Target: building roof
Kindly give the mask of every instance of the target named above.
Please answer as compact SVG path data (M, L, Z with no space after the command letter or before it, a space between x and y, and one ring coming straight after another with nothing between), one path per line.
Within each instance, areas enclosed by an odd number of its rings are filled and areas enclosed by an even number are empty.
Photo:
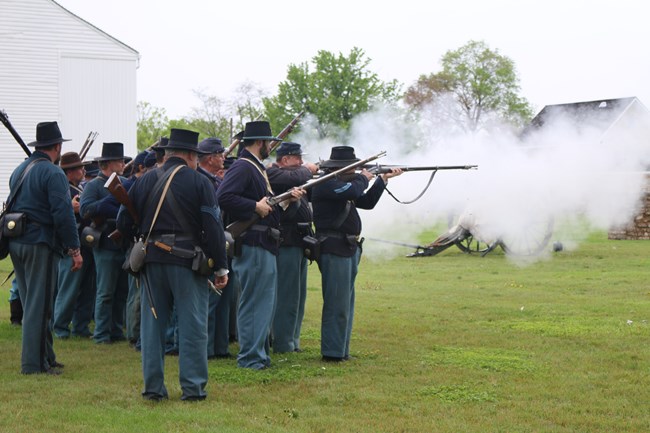
M106 37L111 40L122 46L128 50L139 56L139 52L133 48L100 29L91 23L85 20L67 9L55 1L53 0L49 0L54 4L72 16L86 25L92 28Z
M591 101L550 105L545 106L531 121L524 129L521 134L522 138L534 132L542 129L550 124L560 120L570 124L577 128L586 127L596 128L605 131L626 111L628 107L638 100L636 97L627 97L623 98L595 100Z

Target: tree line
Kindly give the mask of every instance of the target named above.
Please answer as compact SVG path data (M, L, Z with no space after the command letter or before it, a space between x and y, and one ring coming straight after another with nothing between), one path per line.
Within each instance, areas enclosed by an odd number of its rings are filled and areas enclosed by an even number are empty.
M532 109L528 101L519 95L519 81L514 62L509 58L492 49L484 41L470 41L460 48L446 52L441 59L442 69L438 72L423 75L405 90L396 80L384 82L371 69L371 60L362 49L355 47L347 55L320 50L310 61L289 65L286 79L278 85L277 94L269 96L250 82L243 84L236 90L234 99L228 102L202 90L193 90L201 104L181 119L168 119L164 108L154 107L147 102L138 102L137 142L140 150L149 147L172 128L192 129L200 133L201 139L207 137L220 137L225 141L241 130L246 122L259 118L269 119L273 131L279 131L303 110L315 120L312 126L321 138L332 137L344 142L353 118L380 105L395 107L415 118L425 116L460 131L476 132L496 122L518 128L526 124L532 117Z

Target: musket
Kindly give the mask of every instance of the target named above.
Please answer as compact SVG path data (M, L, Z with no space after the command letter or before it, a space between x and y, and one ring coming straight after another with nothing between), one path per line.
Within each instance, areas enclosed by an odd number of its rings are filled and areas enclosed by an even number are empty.
M239 138L235 138L228 147L229 148L226 148L223 154L225 159L225 157L226 157L238 146L241 141L241 139Z
M93 144L98 134L98 132L94 132L96 133L93 133L91 138L86 147L80 151L80 159L83 160L86 156L88 152Z
M275 140L271 143L270 154L281 144L284 139L295 127L303 115L304 115L305 111L303 110L281 131L277 136L281 140Z
M126 190L122 184L118 174L115 172L110 175L103 187L108 190L118 202L122 205L124 205L136 224L139 224L139 216Z
M372 164L362 167L365 169L374 174L379 174L390 173L392 169L399 168L404 172L413 171L427 171L450 170L465 170L478 169L478 165L468 165L446 166L416 166L394 165L386 165Z
M90 131L81 148L80 149L79 154L80 158L82 154L84 154L86 147L87 147L91 137L93 133L93 131Z
M8 130L24 151L27 155L29 157L32 153L20 136L11 123L8 118L6 114L3 110L0 110L0 120L3 124Z
M344 173L354 169L386 155L386 151L384 151L365 159L348 165L342 168L312 180L298 187L298 189L308 189ZM232 223L227 226L225 230L229 232L233 239L237 238L260 218L256 212L253 217L247 220L239 220ZM290 198L292 189L281 194L267 198L267 205L274 206Z

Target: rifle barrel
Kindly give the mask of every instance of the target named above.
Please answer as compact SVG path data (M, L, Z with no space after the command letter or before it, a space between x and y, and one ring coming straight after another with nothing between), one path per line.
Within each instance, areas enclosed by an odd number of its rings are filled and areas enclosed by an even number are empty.
M464 170L477 169L479 165L466 165L444 166L416 166L394 165L381 165L378 164L365 166L363 168L375 174L389 173L393 169L398 168L405 172L412 171L427 171L450 170Z
M287 135L294 129L300 118L304 115L305 111L303 110L295 116L292 120L277 136L281 140L274 140L271 145L270 153L274 151L282 142Z
M13 126L9 120L6 114L3 110L0 110L0 120L11 134L17 142L21 147L28 157L31 156L31 150L27 146L23 140Z

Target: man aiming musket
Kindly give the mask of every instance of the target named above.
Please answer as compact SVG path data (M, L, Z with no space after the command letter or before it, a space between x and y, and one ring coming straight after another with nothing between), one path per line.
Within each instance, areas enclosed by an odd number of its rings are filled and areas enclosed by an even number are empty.
M349 167L360 160L356 157L354 148L347 146L332 147L330 159L322 162L319 166L328 173L335 173L345 168L344 172L317 185L312 191L312 199L316 237L321 240L320 247L320 257L316 258L321 272L322 282L323 303L321 329L321 352L323 360L329 362L340 362L350 359L350 342L354 312L355 294L354 286L361 253L361 220L356 208L373 209L381 197L389 179L402 173L401 168L393 168L389 173L379 174L372 186L368 188L370 180L376 176L363 168L359 174Z

